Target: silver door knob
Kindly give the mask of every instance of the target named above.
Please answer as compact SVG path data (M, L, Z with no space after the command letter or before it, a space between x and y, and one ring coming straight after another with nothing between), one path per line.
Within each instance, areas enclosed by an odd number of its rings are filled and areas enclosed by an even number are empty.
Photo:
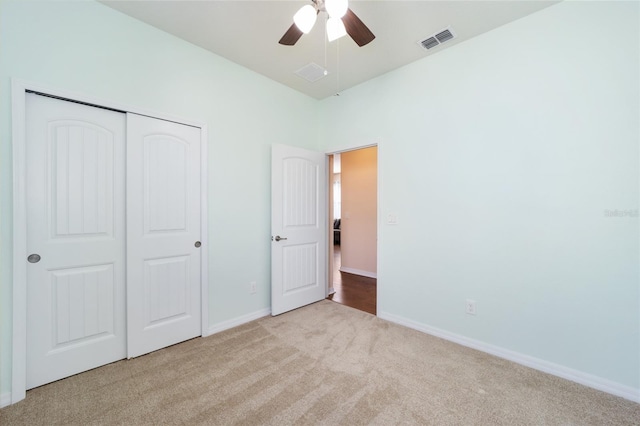
M41 260L41 256L38 254L32 254L28 256L27 260L31 263L37 263Z
M197 248L201 247L201 243L200 241L196 241L194 245L195 245L196 249Z
M275 237L275 241L287 240L288 239L283 237L277 236Z

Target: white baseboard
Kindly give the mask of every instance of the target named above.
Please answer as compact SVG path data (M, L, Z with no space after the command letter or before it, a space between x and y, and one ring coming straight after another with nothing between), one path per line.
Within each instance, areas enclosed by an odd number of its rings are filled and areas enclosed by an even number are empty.
M266 308L261 310L228 320L212 325L211 325L207 331L207 334L203 334L203 338L204 337L224 331L255 320L269 315L271 314L271 308Z
M367 277L372 278L376 278L377 280L377 273L375 272L366 271L353 268L343 267L341 267L339 271L353 274Z
M425 333L511 361L534 369L584 385L607 393L640 403L640 390L606 379L547 361L476 340L408 319L385 312L379 312L378 317Z
M7 393L0 394L0 408L2 408L11 405L11 393L9 392L5 392Z

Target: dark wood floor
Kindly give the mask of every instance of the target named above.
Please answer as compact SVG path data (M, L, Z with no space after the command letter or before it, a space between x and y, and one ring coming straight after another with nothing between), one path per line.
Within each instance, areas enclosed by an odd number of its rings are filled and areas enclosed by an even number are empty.
M376 279L343 272L340 272L341 261L340 250L340 245L334 246L334 258L333 285L335 293L328 296L328 299L338 303L376 315L377 283Z

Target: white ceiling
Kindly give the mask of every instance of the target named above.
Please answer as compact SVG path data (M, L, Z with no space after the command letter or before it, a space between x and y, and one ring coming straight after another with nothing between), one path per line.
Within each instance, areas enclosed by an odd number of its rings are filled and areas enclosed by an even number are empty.
M312 4L309 0L276 1L272 0L194 1L187 0L159 1L118 1L102 0L104 4L201 47L312 97L322 99L409 63L423 58L495 28L530 14L557 2L540 0L528 1L505 0L499 1L404 1L400 0L372 1L350 1L349 6L377 37L374 41L360 48L347 36L331 43L325 43L323 12L310 33L305 35L293 46L282 46L277 42L292 23L292 15L305 4ZM419 46L419 41L450 26L457 37L428 51ZM311 62L327 68L329 75L311 84L293 73Z

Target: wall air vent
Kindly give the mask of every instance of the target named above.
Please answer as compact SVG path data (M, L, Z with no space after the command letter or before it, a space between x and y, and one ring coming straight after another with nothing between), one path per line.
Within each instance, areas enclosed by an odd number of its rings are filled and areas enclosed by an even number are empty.
M309 64L301 68L294 73L304 79L312 83L324 77L328 74L326 70L322 67L314 63L309 63Z
M430 36L425 39L418 42L425 50L431 49L451 39L455 38L455 34L451 28L449 27L434 34Z

